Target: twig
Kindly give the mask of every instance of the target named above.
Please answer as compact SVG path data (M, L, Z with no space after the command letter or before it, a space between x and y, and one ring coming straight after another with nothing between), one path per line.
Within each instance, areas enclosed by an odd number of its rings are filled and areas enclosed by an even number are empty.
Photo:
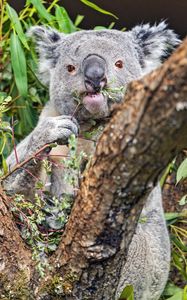
M37 181L39 181L39 177L36 176L31 172L24 167L21 167L21 169L22 169L32 177Z
M12 174L17 170L20 168L21 168L27 163L33 159L35 159L37 156L38 155L47 148L51 147L53 145L49 144L46 144L35 153L22 162L15 165L15 166L10 172L5 175L1 177L1 181L5 180L6 178Z
M78 103L71 117L72 120L78 110L81 104L82 103Z
M15 141L14 128L14 119L12 115L12 139L14 151L16 162L16 164L19 164L18 154L17 153Z

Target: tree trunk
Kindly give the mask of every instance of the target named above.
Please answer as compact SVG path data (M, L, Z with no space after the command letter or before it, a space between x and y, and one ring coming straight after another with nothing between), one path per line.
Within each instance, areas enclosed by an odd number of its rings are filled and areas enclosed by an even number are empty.
M105 129L98 143L94 157L89 168L85 173L67 225L59 247L55 254L51 257L50 262L53 268L46 275L45 279L39 280L34 268L30 251L23 242L8 210L4 204L9 200L1 198L0 221L1 225L0 234L0 258L1 280L0 291L2 299L56 299L114 299L115 289L118 285L120 270L124 264L128 247L131 240L146 197L157 181L158 176L176 154L187 145L187 120L186 116L187 102L187 39L163 66L141 80L132 83L129 87L124 103L115 106L111 120Z

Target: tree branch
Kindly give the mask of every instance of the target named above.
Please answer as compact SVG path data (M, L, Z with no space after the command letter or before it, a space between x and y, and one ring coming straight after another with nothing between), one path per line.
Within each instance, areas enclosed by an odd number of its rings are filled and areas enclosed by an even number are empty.
M9 172L3 176L1 178L1 182L7 178L11 175L16 171L20 169L26 164L32 160L36 159L39 155L45 151L46 149L51 148L54 146L56 146L56 144L46 144L37 151L34 154L30 156L26 159L20 163L17 163L13 169ZM18 161L17 158L16 161Z
M176 154L187 145L187 120L186 116L187 102L187 90L186 86L187 78L187 39L183 44L163 66L141 80L131 84L125 102L117 106L112 118L99 141L91 166L85 174L78 196L76 200L58 252L57 257L60 273L65 276L73 271L77 277L77 284L73 284L73 292L80 299L86 297L94 299L114 299L115 289L111 288L117 286L120 272L125 260L126 251L133 234L144 202L147 194L157 181L158 176Z

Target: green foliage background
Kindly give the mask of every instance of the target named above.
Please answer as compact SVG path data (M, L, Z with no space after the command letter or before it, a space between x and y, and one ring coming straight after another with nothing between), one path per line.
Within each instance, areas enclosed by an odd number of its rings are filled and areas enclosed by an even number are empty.
M10 138L12 127L14 128L15 141L18 141L28 134L35 126L38 118L38 115L48 99L48 88L42 84L37 76L37 55L31 42L28 42L26 32L32 25L41 25L50 26L66 34L71 33L75 31L80 30L79 26L85 16L77 15L74 23L70 18L65 8L58 5L59 0L54 0L48 5L47 1L27 0L24 8L18 15L14 8L9 5L7 1L0 0L1 13L0 18L0 80L0 104L7 102L7 97L11 96L12 100L6 105L6 109L0 110L0 125L3 129L0 134L0 149L4 149L0 152L2 162L12 148L12 142ZM85 0L80 0L85 4L105 14L109 14L116 18L112 13L108 12L89 1Z

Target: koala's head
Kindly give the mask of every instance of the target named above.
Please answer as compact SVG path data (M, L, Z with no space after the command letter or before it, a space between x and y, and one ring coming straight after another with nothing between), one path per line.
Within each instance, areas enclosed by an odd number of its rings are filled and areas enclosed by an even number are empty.
M116 30L108 30L96 31L90 30L77 32L67 35L60 33L53 29L40 26L32 27L28 33L35 38L39 55L39 70L40 76L44 83L49 84L50 90L50 101L52 101L58 114L62 114L71 115L75 113L75 116L80 122L91 118L96 119L102 118L108 116L112 103L121 101L123 98L121 91L121 87L126 87L129 82L142 76L160 65L163 59L179 42L175 33L171 30L167 29L165 22L159 23L161 24L150 27L150 25L140 25L127 32L123 32Z

